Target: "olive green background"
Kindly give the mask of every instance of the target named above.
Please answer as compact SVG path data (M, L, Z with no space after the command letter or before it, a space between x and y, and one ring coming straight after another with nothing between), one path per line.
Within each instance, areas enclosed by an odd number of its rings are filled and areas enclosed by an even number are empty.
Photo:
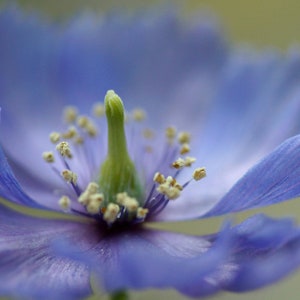
M48 1L38 0L0 1L2 6L8 3L18 3L28 11L39 10L47 18L60 22L66 18L84 10L91 9L100 13L104 13L109 10L117 8L131 12L160 4L164 9L167 2L178 8L184 18L188 18L200 10L205 10L213 13L224 27L229 39L236 44L246 43L255 48L262 49L271 47L285 51L292 45L299 44L300 34L300 0L254 0L250 1L226 0L188 1L119 1L75 0L52 0ZM300 281L300 268L299 271L282 281L264 289L249 293L239 294L221 293L209 299L230 300L238 299L243 300L258 299L299 299L298 292ZM211 218L213 219L173 224L158 224L160 228L194 234L213 232L217 230L222 222L223 218ZM300 225L300 198L284 204L239 214L234 217L237 222L254 213L263 212L273 216L294 216ZM130 294L132 299L186 299L174 291L150 291L134 292ZM88 299L107 299L100 295Z

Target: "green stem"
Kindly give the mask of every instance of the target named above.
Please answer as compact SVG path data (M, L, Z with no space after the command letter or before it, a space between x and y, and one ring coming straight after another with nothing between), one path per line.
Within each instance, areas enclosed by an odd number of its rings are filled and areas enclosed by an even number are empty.
M124 290L120 291L119 291L111 294L110 296L110 300L129 300L129 296L127 292Z

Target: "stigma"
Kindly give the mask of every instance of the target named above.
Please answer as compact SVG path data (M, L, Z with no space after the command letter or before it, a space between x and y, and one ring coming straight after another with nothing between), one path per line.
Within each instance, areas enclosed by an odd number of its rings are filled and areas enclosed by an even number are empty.
M185 169L189 169L197 160L190 155L191 149L191 134L186 131L179 131L173 126L166 127L163 144L161 138L156 139L159 134L143 125L146 119L146 111L136 107L131 113L126 112L122 100L112 89L105 94L104 103L94 103L91 117L80 113L79 109L73 106L66 107L63 113L63 119L67 128L64 132L52 131L48 138L55 148L42 154L43 159L61 180L62 186L59 190L59 196L57 200L58 208L64 212L82 215L92 218L109 226L128 224L138 224L150 219L161 212L172 201L184 201L183 193L191 181L198 181L206 176L206 171L204 167L199 167L190 172L190 180L180 183L180 175ZM107 128L107 134L102 131L102 127Z

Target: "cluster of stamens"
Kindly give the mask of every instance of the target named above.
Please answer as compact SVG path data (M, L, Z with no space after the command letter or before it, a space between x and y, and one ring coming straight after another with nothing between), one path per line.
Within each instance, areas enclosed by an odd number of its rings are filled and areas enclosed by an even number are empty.
M58 203L63 211L71 211L83 215L87 215L102 220L110 225L117 223L138 223L143 221L147 218L157 214L165 208L169 201L179 198L185 187L193 180L197 181L206 176L205 168L199 168L195 169L191 179L183 184L178 183L177 178L183 169L191 166L197 159L185 155L190 152L190 143L191 135L187 132L177 132L174 127L168 127L165 132L166 138L166 149L162 156L169 158L162 166L170 172L166 176L158 171L155 173L151 182L146 182L146 186L143 186L143 199L136 198L129 194L127 190L120 190L111 198L107 197L100 184L99 178L89 178L89 183L83 187L80 178L79 173L71 168L72 164L71 161L77 157L76 147L83 147L87 139L96 139L100 131L95 121L86 116L78 114L78 110L74 107L67 107L64 112L64 120L69 126L66 132L52 132L49 137L51 142L55 145L56 152L48 151L43 153L43 159L52 166L53 171L71 188L66 194L63 190ZM139 109L135 109L126 120L140 122L144 120L146 116L144 111ZM93 112L94 116L99 118L105 115L106 110L103 104L98 103L94 105ZM153 139L154 135L153 131L149 129L145 129L142 133L141 140L145 137L145 140ZM90 149L83 148L86 156L95 149L89 144ZM62 163L62 167L56 163L57 155ZM181 156L175 160L175 155ZM80 164L76 163L77 169ZM135 146L140 147L141 143Z

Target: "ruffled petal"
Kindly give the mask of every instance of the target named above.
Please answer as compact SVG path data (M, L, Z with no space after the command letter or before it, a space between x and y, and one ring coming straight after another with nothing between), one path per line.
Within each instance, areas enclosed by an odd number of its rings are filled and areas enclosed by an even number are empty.
M87 267L80 263L72 261L67 258L58 258L53 253L50 246L55 239L62 238L66 238L82 245L78 240L80 236L90 237L88 246L92 245L92 239L96 244L97 235L89 234L94 231L93 227L88 224L67 221L42 219L23 215L7 208L0 203L0 295L24 299L81 299L91 293L91 289L89 281L89 271Z
M300 135L289 139L282 144L255 166L247 172L245 176L241 178L231 190L222 198L220 202L207 213L204 217L220 215L263 206L273 204L298 197L300 194L300 183L299 179L300 173Z
M236 292L242 292L256 289L275 282L295 270L300 264L300 232L290 219L273 220L262 215L256 215L242 224L236 227L237 239L234 248L236 249L232 258L232 263L237 265L234 275L231 280L224 285L225 289Z
M257 215L230 229L227 225L219 234L207 236L190 236L174 233L141 229L128 232L117 232L104 238L88 253L80 251L66 240L55 245L56 252L60 255L86 263L94 270L99 277L102 288L107 291L114 291L122 289L173 288L186 295L193 297L207 296L223 289L238 291L239 283L241 284L241 290L249 290L269 284L276 281L297 268L300 263L299 257L300 243L300 231L290 219L275 220L262 215ZM252 279L252 272L260 262L259 270L272 266L272 268L263 272L256 278ZM289 259L293 261L282 268L283 262Z

